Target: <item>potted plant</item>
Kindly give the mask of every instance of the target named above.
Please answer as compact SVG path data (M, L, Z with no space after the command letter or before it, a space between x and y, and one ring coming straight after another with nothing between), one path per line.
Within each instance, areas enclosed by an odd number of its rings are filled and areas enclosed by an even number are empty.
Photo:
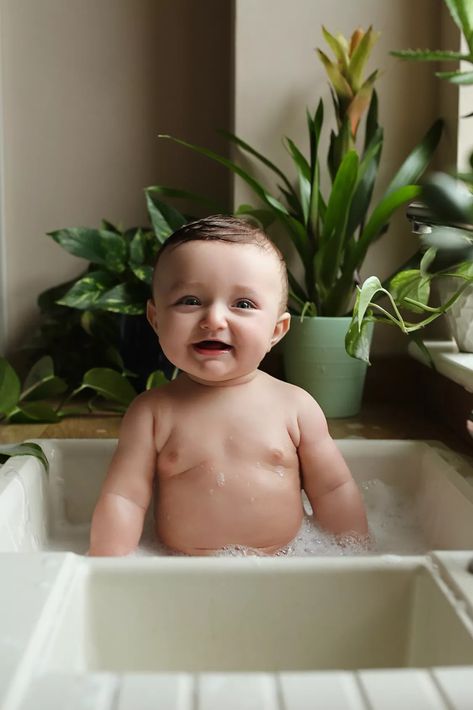
M289 266L290 308L294 316L290 332L283 345L287 379L304 387L314 395L328 416L351 416L359 410L366 366L363 362L350 358L345 351L345 339L350 322L360 269L371 245L387 231L390 219L396 210L419 195L418 181L424 172L439 141L442 129L441 121L436 121L419 144L406 159L390 182L380 200L373 206L372 197L383 145L383 131L378 122L378 102L374 86L378 76L378 70L364 77L365 66L378 35L370 28L366 31L356 30L348 41L342 34L335 37L323 28L324 37L336 58L332 61L322 50L316 50L328 74L335 112L336 128L331 133L328 153L324 159L319 156L319 142L324 126L324 106L321 99L314 113L307 110L307 124L310 142L310 152L307 158L291 139L285 137L285 145L294 163L296 185L273 162L235 135L224 133L235 146L270 169L280 181L279 194L272 194L253 174L236 163L211 151L175 138L173 140L222 164L246 182L264 206L257 211L267 225L276 222L283 227L287 240L297 251L299 271ZM371 329L370 319L366 318L351 353L358 357L369 341ZM330 176L330 188L326 194L321 185L321 175L325 170ZM359 148L362 118L366 114L363 145ZM256 209L245 207L236 214Z
M424 236L424 242L448 252L448 263L444 271L438 271L438 289L443 302L448 302L457 293L461 280L468 281L473 275L473 261L468 247L473 241L473 199L471 195L473 187L473 153L470 158L471 171L455 175L456 179L444 173L437 173L426 181L422 194L423 204L413 204L408 211L408 216L414 224L414 231ZM473 5L467 0L444 0L452 19L463 35L466 45L466 51L418 49L391 52L393 55L409 61L462 62L473 65ZM460 351L473 353L473 285L464 287L460 296L454 301L446 314L451 333ZM447 71L435 71L436 76L458 86L473 85L473 69L460 67ZM464 118L472 117L472 112Z
M50 237L71 254L90 262L78 277L44 291L38 299L41 315L40 334L27 346L37 356L52 356L58 374L75 387L80 384L84 370L94 367L113 367L134 378L138 391L144 390L149 374L160 368L170 377L174 368L167 362L145 317L146 302L149 297L154 261L161 244L172 232L190 219L161 199L166 190L157 188L145 192L151 227L137 227L123 230L104 219L99 229L87 227L63 228L49 233Z
M366 319L395 326L414 339L429 359L429 354L420 338L421 329L440 316L446 315L460 350L471 350L473 314L473 209L473 154L470 158L471 171L451 176L445 173L434 173L424 181L419 201L408 206L407 214L413 224L413 230L420 235L424 254L419 268L405 269L395 276L386 288L373 276L367 279L359 290L347 341L347 351L366 358L366 343L360 327ZM453 20L464 35L468 48L466 52L424 49L396 51L392 55L411 61L465 61L473 65L473 8L469 0L444 0ZM473 84L473 71L455 70L436 72L436 76L458 85ZM430 307L429 300L432 284L437 285L442 298L441 306ZM416 314L416 320L407 319L402 310ZM387 297L388 303L386 307L380 305L379 296Z

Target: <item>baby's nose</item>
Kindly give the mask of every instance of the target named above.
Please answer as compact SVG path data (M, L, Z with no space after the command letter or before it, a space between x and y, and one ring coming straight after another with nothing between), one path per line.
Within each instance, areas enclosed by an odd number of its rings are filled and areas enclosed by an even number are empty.
M224 307L218 304L212 304L206 309L201 321L201 327L212 331L226 327L227 322L226 315L226 311Z

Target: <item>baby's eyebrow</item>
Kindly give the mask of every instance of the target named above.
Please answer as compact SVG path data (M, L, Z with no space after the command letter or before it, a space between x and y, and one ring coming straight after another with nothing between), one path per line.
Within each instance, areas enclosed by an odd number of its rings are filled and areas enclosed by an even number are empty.
M184 289L188 289L199 288L205 285L204 283L196 281L186 281L181 279L172 283L169 289L170 292L172 292Z

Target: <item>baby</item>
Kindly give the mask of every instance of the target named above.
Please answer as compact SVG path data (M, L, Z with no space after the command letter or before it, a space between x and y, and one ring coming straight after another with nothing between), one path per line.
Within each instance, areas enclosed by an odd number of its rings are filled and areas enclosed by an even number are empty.
M246 546L267 554L276 552L296 537L303 519L301 488L306 492L319 525L331 534L366 536L367 523L360 493L327 428L326 418L313 398L304 390L276 379L257 369L264 356L287 332L291 321L286 309L288 287L284 261L278 249L260 229L243 220L232 217L215 216L196 221L179 229L166 241L158 255L153 277L153 299L147 303L147 316L168 359L181 371L176 379L162 387L142 393L133 401L122 422L119 441L93 515L89 555L127 555L138 546L147 509L155 492L156 535L168 548L192 555L209 555L226 546Z

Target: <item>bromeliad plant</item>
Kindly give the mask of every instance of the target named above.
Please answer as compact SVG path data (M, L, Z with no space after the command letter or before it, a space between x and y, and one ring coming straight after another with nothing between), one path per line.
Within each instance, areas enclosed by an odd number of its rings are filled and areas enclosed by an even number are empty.
M374 86L378 76L377 70L365 78L364 72L367 61L378 36L370 27L367 31L357 30L348 41L343 35L333 36L324 28L324 37L335 57L331 60L322 50L316 50L328 74L336 119L336 129L331 132L329 148L325 159L319 155L319 145L324 125L324 105L321 99L314 113L307 111L307 123L310 149L307 157L290 138L284 138L284 144L294 162L296 184L272 162L236 135L225 132L230 141L245 153L259 161L275 175L279 183L277 194L273 193L250 172L234 162L209 150L169 136L163 136L221 163L246 182L264 205L258 212L267 225L275 221L283 226L287 240L295 246L304 275L301 280L289 269L291 305L293 313L314 316L343 316L351 313L360 270L370 246L387 231L390 219L396 210L419 195L420 189L418 182L428 165L441 136L442 122L437 120L400 167L377 204L371 204L383 146L383 130L378 121L378 102ZM363 147L357 147L363 117L366 112ZM322 189L321 178L326 171L330 179L329 191ZM245 206L244 210L254 213L256 208Z

